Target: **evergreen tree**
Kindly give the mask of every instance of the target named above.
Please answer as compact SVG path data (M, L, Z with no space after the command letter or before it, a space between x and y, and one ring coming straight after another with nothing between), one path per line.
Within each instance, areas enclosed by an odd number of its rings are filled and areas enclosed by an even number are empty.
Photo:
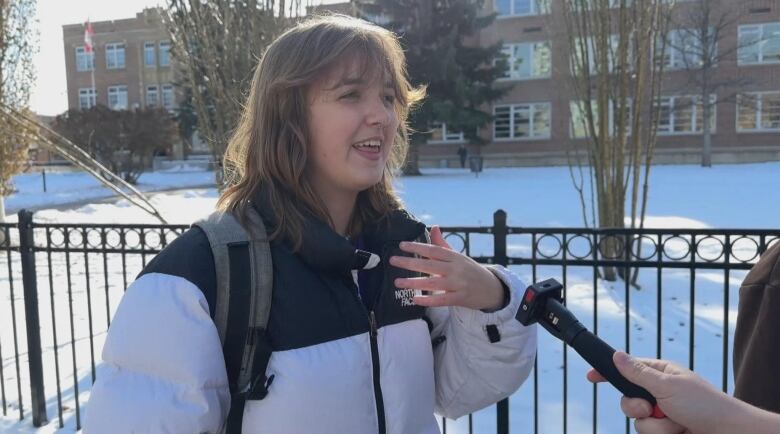
M466 139L473 143L480 144L484 142L478 135L478 130L493 119L489 111L489 103L498 99L507 91L508 87L495 87L494 82L504 74L507 66L501 55L501 42L484 48L478 44L479 31L489 25L495 18L495 14L481 15L485 0L376 0L371 3L358 3L358 9L362 17L372 20L398 34L406 53L409 77L413 86L427 86L427 98L410 116L409 122L412 130L409 155L403 174L414 175L420 174L418 165L419 147L427 142L435 124L445 122L449 131L462 131Z

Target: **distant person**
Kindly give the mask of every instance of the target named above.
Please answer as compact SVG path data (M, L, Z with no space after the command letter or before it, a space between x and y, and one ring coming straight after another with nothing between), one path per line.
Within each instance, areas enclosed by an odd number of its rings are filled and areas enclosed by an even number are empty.
M514 394L534 366L537 331L514 320L525 285L502 266L484 266L449 248L438 226L430 231L404 209L393 188L393 178L408 148L406 119L411 107L424 96L408 82L403 51L394 33L356 18L333 16L308 19L284 33L269 46L256 68L242 119L228 145L225 158L226 186L219 199L215 223L227 222L256 234L271 249L268 257L242 254L248 243L231 243L229 269L222 250L213 249L212 226L191 228L156 256L127 290L108 331L103 353L104 367L91 391L85 433L217 433L225 430L258 433L347 433L430 434L440 431L434 412L455 419ZM229 297L247 293L241 283L263 257L273 262L272 276L262 276L273 288L267 328L254 328L241 339L243 327L228 328L222 348L217 320L258 306L218 304L215 293L225 295L225 273L237 279ZM239 353L226 351L231 342L256 349L243 355L262 358L266 365L255 361L247 388L236 389L225 365L235 366Z
M457 153L458 155L460 160L461 168L465 168L466 161L468 156L468 151L465 145L462 145L458 148Z
M626 416L637 418L637 431L641 434L676 434L681 432L726 433L758 433L765 432L780 433L780 416L767 412L780 413L780 313L780 242L776 242L763 255L744 280L741 287L736 330L734 340L734 360L735 398L729 397L708 384L694 373L665 361L645 360L628 363L623 356L615 356L623 361L624 373L628 379L644 387L659 399L659 405L669 417L665 419L650 419L650 404L640 399L624 399L621 405ZM601 377L594 370L587 375L592 381L600 381ZM667 373L662 375L653 370Z

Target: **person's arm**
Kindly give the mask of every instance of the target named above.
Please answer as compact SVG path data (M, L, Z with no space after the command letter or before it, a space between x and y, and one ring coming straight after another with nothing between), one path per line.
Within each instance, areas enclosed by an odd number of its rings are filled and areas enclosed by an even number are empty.
M142 275L127 289L110 326L103 351L103 363L100 368L87 405L84 429L85 434L147 432L187 433L218 432L227 415L230 403L230 396L220 343L216 328L210 318L208 305L200 289L182 277L156 273Z
M778 314L780 310L780 242L768 249L745 278L739 290L739 303L733 343L734 397L750 404L780 414L780 376L775 375L780 364L780 328L778 324Z
M536 349L536 327L523 327L515 318L524 286L517 277L502 267L484 267L467 257L451 250L444 240L438 227L434 227L431 233L432 245L417 243L405 243L400 247L405 251L419 255L419 258L394 257L389 261L392 265L428 274L429 277L397 279L395 283L398 288L412 288L435 292L430 295L417 296L414 300L416 304L428 307L427 314L433 324L431 336L435 343L434 353L436 396L436 412L450 418L456 418L485 407L514 393L527 378L533 366Z
M630 381L648 390L657 400L658 405L668 417L661 419L650 418L652 408L647 401L637 398L622 398L621 409L629 417L637 419L635 424L638 434L677 434L690 432L697 433L720 434L746 433L757 434L775 434L780 432L780 416L747 404L720 391L693 372L665 360L643 359L633 358L622 352L616 352L613 359L619 372ZM594 382L604 381L603 377L592 369L588 374L588 379Z

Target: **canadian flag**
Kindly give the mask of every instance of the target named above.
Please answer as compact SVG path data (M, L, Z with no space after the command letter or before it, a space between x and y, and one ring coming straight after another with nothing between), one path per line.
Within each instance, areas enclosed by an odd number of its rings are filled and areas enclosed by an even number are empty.
M89 20L86 22L84 36L85 52L89 53L93 52L93 38L94 32L90 21Z

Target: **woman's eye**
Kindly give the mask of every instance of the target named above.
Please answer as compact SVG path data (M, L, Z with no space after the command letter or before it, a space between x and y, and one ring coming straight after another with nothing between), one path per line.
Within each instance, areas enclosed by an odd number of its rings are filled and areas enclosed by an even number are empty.
M355 91L351 91L349 92L344 94L341 98L344 99L355 99L360 97L359 92Z
M389 104L394 104L395 102L395 95L386 95L384 98L386 103Z

